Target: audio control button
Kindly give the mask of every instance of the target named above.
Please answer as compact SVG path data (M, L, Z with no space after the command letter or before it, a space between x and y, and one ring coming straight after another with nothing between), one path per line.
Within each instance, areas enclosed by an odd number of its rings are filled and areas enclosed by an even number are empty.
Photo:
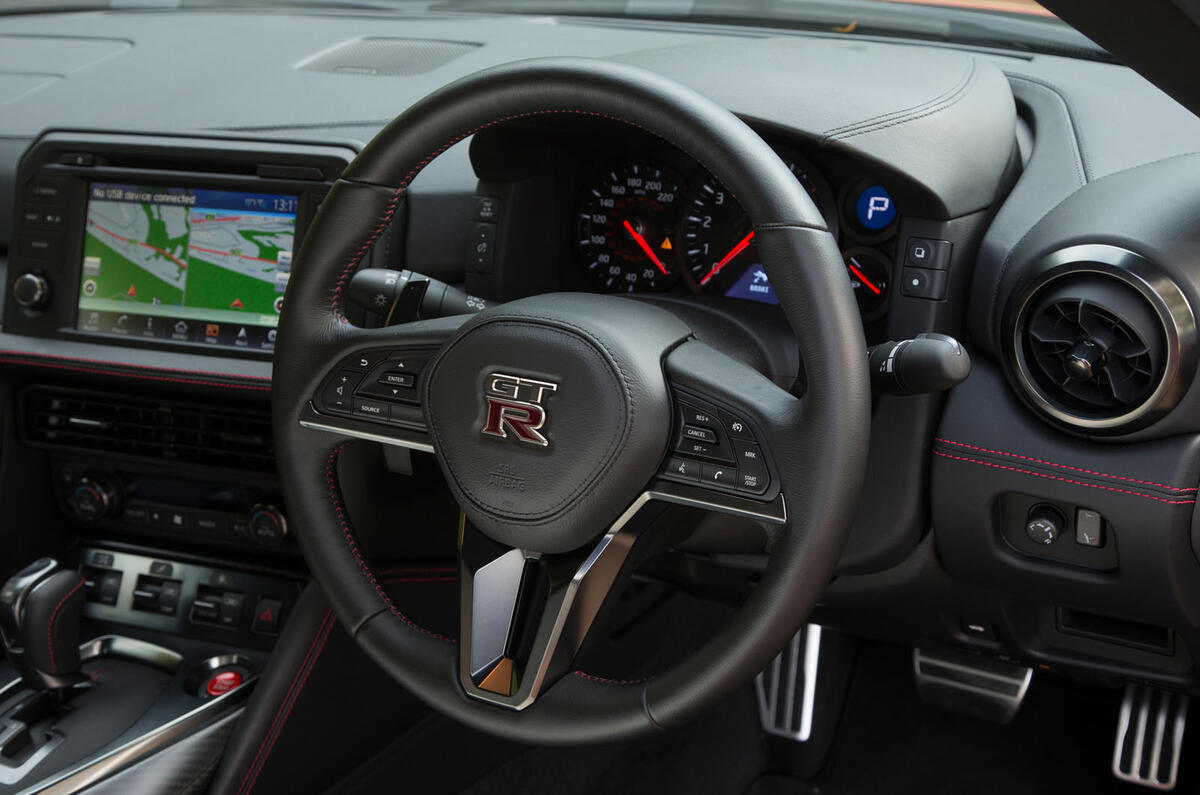
M320 397L321 408L326 411L342 413L350 413L353 405L353 392L362 379L362 374L354 370L342 370L328 380L322 390Z

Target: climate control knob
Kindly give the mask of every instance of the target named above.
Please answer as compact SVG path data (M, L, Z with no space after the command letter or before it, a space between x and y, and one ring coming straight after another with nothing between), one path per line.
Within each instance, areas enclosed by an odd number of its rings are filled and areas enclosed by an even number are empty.
M249 521L252 537L258 544L266 546L279 544L284 539L288 530L286 518L281 511L269 504L259 504L252 509L249 516Z
M91 522L113 517L118 513L120 504L120 489L103 478L91 476L86 476L78 479L72 486L67 500L68 506L73 514L80 520Z
M27 271L14 281L12 291L14 301L20 306L28 309L37 310L43 309L48 305L50 296L50 286L48 281L41 275Z

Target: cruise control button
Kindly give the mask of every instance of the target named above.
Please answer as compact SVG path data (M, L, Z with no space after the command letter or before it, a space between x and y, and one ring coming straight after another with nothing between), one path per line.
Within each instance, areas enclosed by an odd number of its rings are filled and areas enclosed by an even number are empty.
M347 412L351 411L353 393L361 379L361 374L353 370L342 370L327 382L322 391L321 397L322 407L330 411Z
M683 425L695 425L711 427L720 425L720 421L717 411L711 408L692 403L686 403L681 400L679 406Z
M739 489L756 493L761 493L765 492L770 482L769 473L762 449L756 445L744 442L735 441L734 446L739 474L737 484Z
M671 458L663 471L678 477L686 478L692 480L700 480L700 463L677 458Z
M754 441L754 436L747 423L740 418L725 411L720 411L720 415L722 426L728 435L733 439L740 439L750 441Z
M707 483L734 487L738 484L738 471L732 468L717 465L703 464L701 470L701 481Z
M726 445L701 442L682 437L676 447L676 451L687 456L702 458L725 462L733 462L734 458L730 450Z
M683 429L682 435L685 440L694 440L714 444L718 443L718 438L716 432L708 428L687 425Z

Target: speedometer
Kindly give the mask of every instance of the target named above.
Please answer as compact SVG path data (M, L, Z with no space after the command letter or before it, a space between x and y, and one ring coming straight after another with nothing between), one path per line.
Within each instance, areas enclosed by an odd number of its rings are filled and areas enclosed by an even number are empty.
M700 186L687 208L682 231L686 267L695 287L707 292L769 303L778 303L770 286L754 243L754 231L747 215L740 205L715 177L709 176ZM833 204L832 193L811 168L801 165L798 157L781 152L781 157L824 215Z
M631 163L610 172L586 190L581 204L578 247L581 263L600 289L610 292L627 292L661 290L672 286L679 277L680 266L674 239L682 197L679 181L665 168L647 163Z

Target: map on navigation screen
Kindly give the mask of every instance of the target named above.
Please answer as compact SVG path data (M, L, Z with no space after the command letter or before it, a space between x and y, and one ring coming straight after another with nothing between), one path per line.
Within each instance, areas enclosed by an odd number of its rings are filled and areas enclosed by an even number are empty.
M130 326L129 314L177 319L158 336L176 336L180 330L191 339L188 322L212 321L205 330L220 330L220 323L275 326L291 266L297 199L293 196L204 189L169 188L95 183L91 185L86 221L80 291L81 327L90 328L90 320L105 324L112 313L123 319L121 326Z

